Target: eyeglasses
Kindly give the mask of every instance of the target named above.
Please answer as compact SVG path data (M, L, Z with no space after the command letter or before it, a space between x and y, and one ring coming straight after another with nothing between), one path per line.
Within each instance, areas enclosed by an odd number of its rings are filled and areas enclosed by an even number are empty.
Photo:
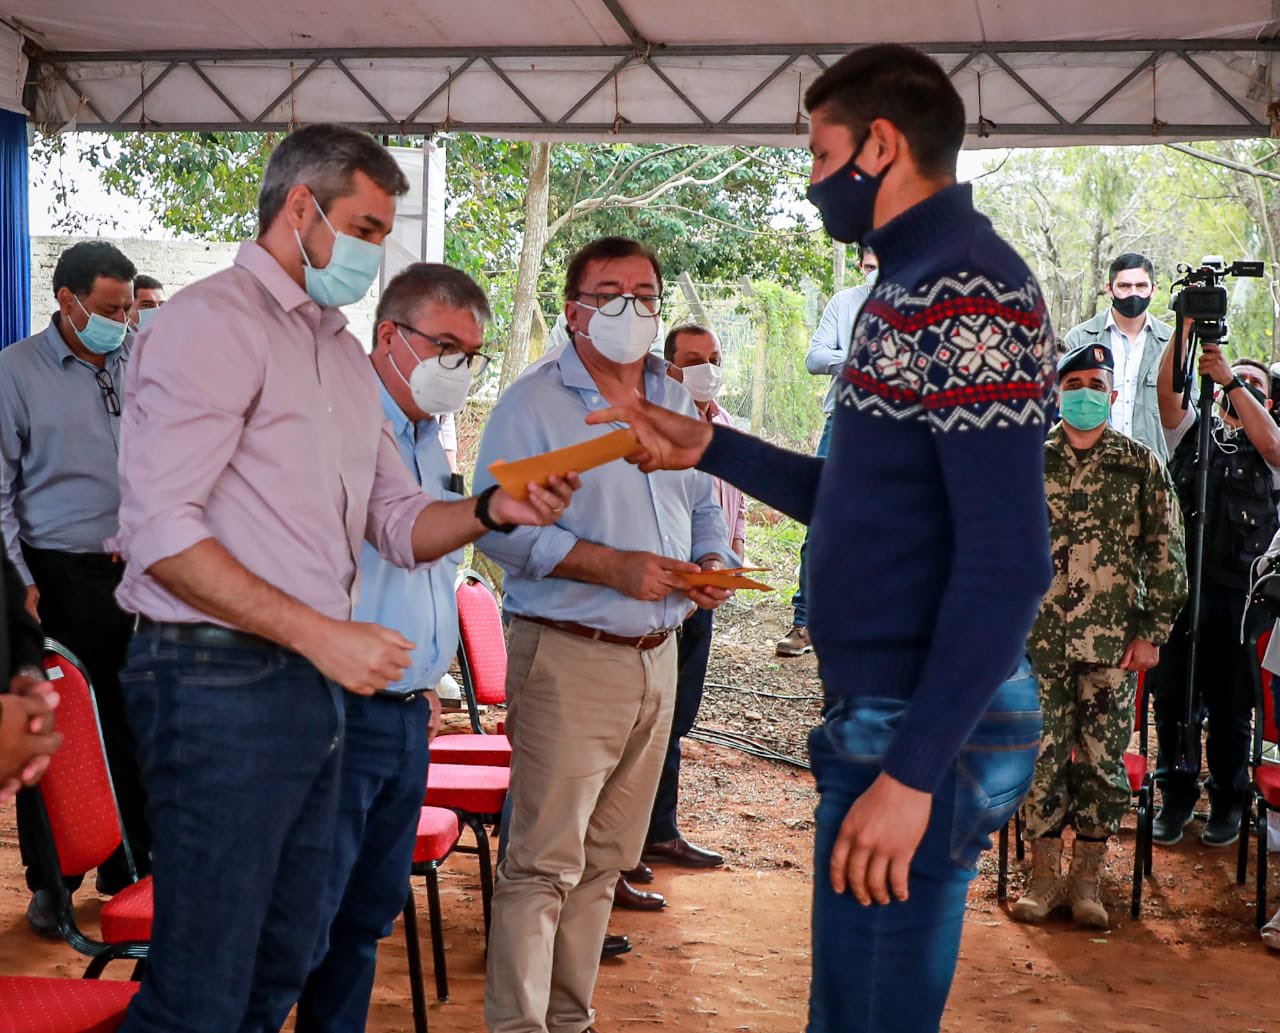
M448 370L456 370L465 365L470 367L473 378L479 378L487 368L492 359L491 355L482 351L468 352L455 345L427 334L409 325L397 322L393 324L400 329L421 337L441 351L435 358L442 367Z
M662 298L658 295L635 295L627 293L613 293L579 292L578 297L590 297L596 299L596 303L593 307L606 316L619 316L625 312L629 300L633 308L637 316L647 317L661 314Z
M96 370L95 379L102 393L104 405L108 414L113 417L119 417L122 411L119 397L115 390L112 376L106 369Z

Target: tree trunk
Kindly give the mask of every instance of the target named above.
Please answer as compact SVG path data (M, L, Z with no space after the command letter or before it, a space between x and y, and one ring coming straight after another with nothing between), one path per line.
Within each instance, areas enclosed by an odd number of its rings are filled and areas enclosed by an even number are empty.
M510 336L503 360L499 391L504 391L527 366L532 322L537 301L537 280L548 239L548 210L551 143L536 142L531 144L528 166L528 185L525 204L525 222L514 297Z
M833 270L833 294L844 289L846 280L847 256L847 245L841 242L832 240Z

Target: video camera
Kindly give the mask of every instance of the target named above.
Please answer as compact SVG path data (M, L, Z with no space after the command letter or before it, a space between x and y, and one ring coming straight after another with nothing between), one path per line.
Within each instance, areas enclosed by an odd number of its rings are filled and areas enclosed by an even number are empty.
M1197 269L1181 262L1176 269L1183 276L1171 285L1180 289L1171 300L1171 308L1175 314L1175 340L1174 389L1184 394L1184 405L1189 401L1194 378L1195 348L1183 352L1183 323L1191 319L1189 334L1192 342L1221 344L1227 340L1228 292L1222 282L1227 276L1260 277L1264 276L1264 263L1259 261L1237 261L1227 265L1221 256L1205 256Z

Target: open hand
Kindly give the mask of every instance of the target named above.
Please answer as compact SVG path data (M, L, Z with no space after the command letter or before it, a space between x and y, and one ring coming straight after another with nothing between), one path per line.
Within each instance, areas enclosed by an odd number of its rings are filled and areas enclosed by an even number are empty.
M680 577L678 572L695 573L701 569L698 565L649 552L639 551L623 551L618 554L613 587L623 594L642 601L655 601L663 599L674 591L690 591L686 582Z
M714 610L732 596L733 590L709 586L696 586L688 590L688 597L697 607L708 610ZM699 565L702 570L711 570L724 569L725 565L721 557L712 555L704 558Z
M882 904L890 903L890 891L898 900L907 901L909 865L927 827L932 805L931 794L911 788L882 771L869 788L851 806L841 826L830 860L830 878L836 894L851 890L860 904L868 905L873 901Z
M499 488L490 499L490 513L495 522L537 526L546 526L556 522L568 506L573 493L582 486L578 473L571 472L563 476L551 475L546 485L528 484L529 495L526 500L517 500L503 488Z
M631 403L591 412L586 417L586 423L593 425L621 422L629 425L640 441L641 449L626 458L646 473L661 469L675 470L693 468L701 458L712 438L712 427L707 421L692 418L651 403L637 395Z

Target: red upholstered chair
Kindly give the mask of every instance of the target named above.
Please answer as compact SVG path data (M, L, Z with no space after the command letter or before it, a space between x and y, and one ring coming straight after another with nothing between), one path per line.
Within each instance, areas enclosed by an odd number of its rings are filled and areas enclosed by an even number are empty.
M94 981L62 978L7 976L0 978L0 1033L112 1033L122 1024L129 1002L140 986L136 982Z
M1270 674L1261 668L1273 630L1269 628L1254 637L1252 642L1258 663L1251 665L1255 696L1255 713L1251 762L1251 780L1244 793L1236 881L1242 885L1247 879L1248 843L1251 828L1256 838L1256 897L1255 920L1259 929L1267 922L1267 881L1268 873L1267 816L1270 810L1280 810L1280 765L1263 763L1263 745L1280 743L1280 730L1277 726L1273 698L1270 688Z
M103 905L100 921L103 941L90 940L77 926L70 895L63 885L62 876L83 875L105 861L122 843L121 821L104 753L91 685L83 667L71 653L53 640L46 639L44 666L60 697L56 723L64 739L40 783L31 791L37 799L36 864L54 897L60 933L72 947L92 958L85 975L95 979L110 961L121 958L146 959L152 919L152 883L149 877L135 882Z
M433 759L450 764L477 764L491 766L510 766L511 744L504 734L486 734L479 718L479 705L493 706L504 705L507 664L505 637L498 602L492 589L482 576L472 570L463 570L458 576L456 587L460 634L458 656L462 679L462 689L469 712L472 732L440 735L431 745Z
M457 846L457 851L478 854L486 937L490 927L493 884L492 865L486 825L497 825L509 788L510 768L480 765L435 763L434 759L429 766L424 804L428 807L448 808L456 813L461 821L471 829L475 837L475 848Z
M1126 751L1123 760L1137 816L1130 912L1133 918L1139 917L1144 876L1149 877L1152 871L1152 831L1154 820L1154 775L1148 760L1148 721L1149 705L1145 689L1145 671L1138 676L1135 694L1134 729L1139 735L1138 752ZM997 899L1002 902L1007 899L1007 880L1009 833L1007 824L999 832L998 851ZM1017 860L1022 861L1025 855L1022 817L1020 808L1013 818Z
M413 874L424 876L428 894L429 920L438 1001L448 1000L448 988L438 876L439 866L456 846L460 833L459 818L453 810L437 807L422 807L420 815L413 859ZM427 1033L426 1006L418 936L416 901L411 887L404 911L404 923L415 1029L419 1033Z

